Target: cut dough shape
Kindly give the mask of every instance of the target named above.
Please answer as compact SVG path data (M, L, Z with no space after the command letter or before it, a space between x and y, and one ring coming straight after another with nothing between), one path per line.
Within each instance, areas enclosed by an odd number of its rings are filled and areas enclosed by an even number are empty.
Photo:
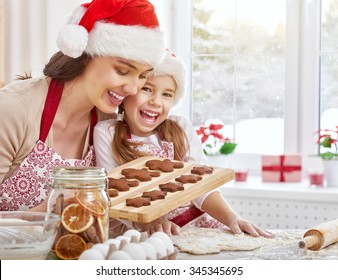
M181 252L184 252L197 255L212 254L220 253L222 251L251 251L262 247L285 244L295 244L296 247L299 238L294 236L284 237L278 235L273 238L255 237L243 233L234 235L229 230L214 228L198 228L193 227L182 230L180 234L171 236L174 244Z

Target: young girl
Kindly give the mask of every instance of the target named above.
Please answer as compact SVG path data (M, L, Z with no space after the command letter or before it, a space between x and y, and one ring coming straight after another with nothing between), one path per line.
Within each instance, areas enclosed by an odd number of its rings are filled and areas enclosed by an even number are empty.
M144 84L147 76L153 69L154 65L164 57L165 49L163 33L159 31L157 18L152 5L147 1L132 0L128 1L106 0L93 0L92 2L82 4L76 8L69 18L69 22L60 31L57 41L60 51L53 56L44 68L44 77L16 81L0 89L0 211L17 210L46 211L46 204L49 191L49 175L54 166L95 166L95 156L92 146L92 130L97 120L104 120L104 114L113 114L126 96L136 94Z
M94 130L94 145L97 156L97 164L109 170L117 166L142 156L149 155L189 162L194 162L207 165L207 159L203 152L202 147L193 127L185 118L177 116L169 116L170 110L184 95L184 68L181 62L168 52L164 61L159 67L155 69L155 74L148 77L146 83L136 95L126 97L119 109L119 115L118 120L109 120L98 123ZM161 219L147 225L138 224L133 226L139 229L151 231L162 230L170 234L179 234L179 226L184 226L189 218L195 219L189 222L190 226L207 227L221 227L228 226L233 233L246 232L253 236L260 236L271 237L271 235L250 222L240 218L225 200L217 188L191 201L195 207L184 207L173 211ZM206 211L210 216L202 214Z

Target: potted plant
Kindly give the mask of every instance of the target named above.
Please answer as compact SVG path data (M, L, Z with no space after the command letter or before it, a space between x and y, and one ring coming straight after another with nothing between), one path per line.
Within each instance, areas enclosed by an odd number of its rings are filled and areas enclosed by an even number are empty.
M228 137L225 136L224 125L221 123L211 123L204 126L200 126L196 131L201 141L204 153L207 155L212 165L217 166L225 166L227 159L223 156L227 155L232 154L235 150L237 143L236 143Z
M319 146L319 155L323 161L324 170L326 181L328 187L338 187L338 126L336 126L336 129L320 129L318 132L318 136L317 143Z

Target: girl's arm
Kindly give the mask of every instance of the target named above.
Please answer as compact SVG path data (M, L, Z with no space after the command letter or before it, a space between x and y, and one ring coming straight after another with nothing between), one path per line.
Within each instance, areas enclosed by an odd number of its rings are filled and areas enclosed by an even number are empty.
M230 229L234 234L238 234L242 232L245 232L255 237L261 236L269 238L273 237L272 234L260 228L254 224L248 221L241 218L231 207L220 192L214 192L207 196L202 205L202 210L206 212L211 216L230 228Z
M266 231L261 229L254 224L241 218L231 207L225 199L219 189L215 189L197 198L192 201L197 208L201 209L217 220L228 226L233 233L237 234L242 232L246 232L253 236L257 236L272 237L272 235ZM204 154L202 146L195 130L190 122L185 118L176 116L172 116L173 119L176 119L184 130L187 136L190 150L186 155L185 161L188 161L203 164L208 164L207 158Z

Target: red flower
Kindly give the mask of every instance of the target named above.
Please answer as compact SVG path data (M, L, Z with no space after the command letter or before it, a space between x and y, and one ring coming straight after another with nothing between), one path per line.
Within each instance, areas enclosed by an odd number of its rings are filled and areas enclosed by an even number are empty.
M211 124L207 127L201 127L198 129L196 131L198 135L202 135L201 142L203 143L210 137L208 136L212 136L221 140L227 140L217 131L223 128L223 125L221 124Z

